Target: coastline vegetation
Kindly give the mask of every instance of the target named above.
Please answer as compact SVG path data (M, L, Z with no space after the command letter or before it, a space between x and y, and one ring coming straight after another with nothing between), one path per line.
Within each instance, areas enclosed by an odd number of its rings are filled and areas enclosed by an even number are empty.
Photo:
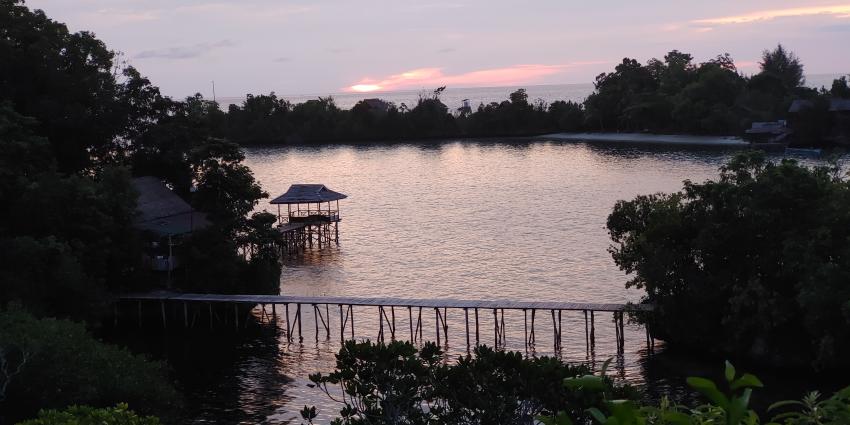
M654 305L653 314L639 317L653 332L670 344L709 350L718 355L747 358L778 367L811 367L830 370L847 368L846 360L850 354L850 287L847 283L850 270L850 182L840 165L807 167L792 160L767 161L761 153L740 154L722 168L718 180L699 183L685 181L682 192L645 195L617 203L607 222L613 245L610 250L616 264L633 277L626 285L645 290L644 302Z
M815 89L804 86L803 65L793 53L778 45L775 49L764 51L758 74L747 76L740 74L728 53L702 63L695 63L692 55L675 50L658 59L651 59L644 65L635 59L625 58L613 71L596 76L594 92L581 102L559 100L550 103L529 99L525 89L517 89L505 101L451 110L439 100L444 87L422 94L415 105L397 105L377 99L362 100L349 110L337 108L331 96L294 105L272 93L266 95L248 95L241 105L230 105L225 113L215 115L217 135L243 145L310 144L341 142L371 142L456 137L526 136L557 132L645 132L704 135L742 135L752 123L789 119L789 106L797 99L811 102L794 117L794 144L802 146L830 146L840 142L840 136L850 134L850 119L829 112L829 98L849 99L850 93L846 77L837 78L830 88Z

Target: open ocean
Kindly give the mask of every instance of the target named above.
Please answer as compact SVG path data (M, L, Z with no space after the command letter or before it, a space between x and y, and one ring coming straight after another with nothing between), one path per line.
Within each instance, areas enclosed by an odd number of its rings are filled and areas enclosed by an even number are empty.
M452 110L462 107L463 100L468 99L474 110L480 103L500 102L508 99L510 93L521 87L527 90L528 98L531 103L539 100L549 103L559 100L566 100L580 102L595 90L592 83L580 84L532 85L508 87L446 88L441 97L442 101ZM421 94L426 95L430 94L429 89L400 91L361 93L292 94L286 95L278 95L294 104L321 97L333 97L337 106L343 109L350 109L360 100L368 98L378 98L392 102L399 106L403 103L412 108ZM831 86L833 79L838 78L841 74L814 74L807 76L806 86L818 88ZM231 104L240 104L245 100L244 96L237 97L221 97L217 99L223 109L227 109Z

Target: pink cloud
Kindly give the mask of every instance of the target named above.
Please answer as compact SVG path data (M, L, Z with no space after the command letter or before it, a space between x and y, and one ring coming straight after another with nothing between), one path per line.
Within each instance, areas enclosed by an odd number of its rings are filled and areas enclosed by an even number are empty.
M766 21L779 18L798 17L821 15L834 16L840 18L845 18L850 15L850 5L843 5L821 6L815 6L768 10L763 10L737 15L727 16L716 18L694 20L692 23L700 25L717 25L740 24L762 21Z
M447 74L440 67L421 68L380 78L365 78L343 89L348 92L363 92L414 89L426 87L443 86L479 87L486 86L501 86L534 83L539 81L544 77L565 72L569 68L587 65L606 64L608 62L580 62L556 65L533 64L517 65L508 67L479 70L458 74Z

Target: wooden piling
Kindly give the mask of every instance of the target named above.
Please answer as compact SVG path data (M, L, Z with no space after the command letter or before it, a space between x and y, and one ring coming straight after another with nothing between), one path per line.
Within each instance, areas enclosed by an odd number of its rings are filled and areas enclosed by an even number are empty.
M469 315L468 308L464 308L465 324L466 343L467 347L467 351L469 354L470 350L470 340L469 319Z
M336 304L340 315L340 342L344 343L349 319L351 323L350 339L355 337L354 306L377 307L379 312L379 340L385 340L385 324L393 341L397 338L396 329L398 322L395 312L396 306L408 309L408 332L411 343L422 342L425 323L422 317L422 308L434 308L435 319L435 338L440 346L448 346L450 337L448 311L463 309L464 332L468 353L473 350L470 308L475 316L475 346L480 344L481 319L478 310L487 307L493 311L494 347L504 349L507 343L504 309L523 311L524 329L524 346L533 348L536 343L537 326L536 319L536 310L549 310L552 323L553 348L558 355L563 348L562 310L581 311L585 320L585 339L590 359L595 349L595 312L613 312L613 317L618 354L623 354L625 343L625 316L627 309L635 307L619 304L603 304L554 302L421 299L278 296L206 294L169 294L153 293L122 296L119 300L135 302L140 328L144 320L142 303L146 300L158 303L163 327L167 329L170 319L179 319L179 310L182 303L184 329L192 329L199 316L203 320L203 305L192 307L192 319L189 318L190 303L206 303L209 317L209 328L214 331L216 322L220 322L229 328L228 305L233 305L233 327L240 329L240 314L245 314L244 327L249 327L252 323L263 326L277 321L276 304L284 304L287 340L292 341L297 328L299 342L303 343L302 304L311 305L314 311L314 337L318 341L320 324L325 327L326 339L330 339L330 304ZM645 329L647 351L652 353L654 346L651 329ZM120 312L119 306L115 305L113 322L117 323ZM219 317L212 303L220 303L223 316ZM294 317L290 317L289 303L297 305ZM318 232L315 237L325 237L324 243L331 243L329 234L322 235ZM257 321L254 309L255 305L262 308ZM651 313L652 307L643 307L642 311ZM270 316L265 304L272 304ZM414 319L413 307L418 307L418 313ZM325 304L325 312L321 311L321 304ZM166 302L170 302L169 313L166 307Z
M412 312L412 308L411 306L407 306L408 311L409 315L409 319L410 337L409 342L414 343L415 342L413 324Z

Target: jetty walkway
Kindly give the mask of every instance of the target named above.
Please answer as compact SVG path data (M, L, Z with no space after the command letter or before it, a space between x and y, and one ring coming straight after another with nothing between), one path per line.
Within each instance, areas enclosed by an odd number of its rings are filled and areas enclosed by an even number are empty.
M302 316L312 310L316 340L323 336L330 339L332 325L331 320L331 308L338 311L339 338L341 342L346 340L346 333L354 340L355 330L354 307L377 309L379 325L377 340L383 342L387 336L393 340L409 333L397 328L397 314L407 313L410 342L423 341L423 310L427 316L433 310L437 345L449 335L448 311L463 312L467 349L479 343L485 319L481 315L492 316L494 345L498 348L505 345L505 310L518 310L524 313L524 339L526 348L534 345L537 331L536 318L539 313L550 313L555 350L560 352L562 340L562 312L583 312L586 344L590 349L595 343L595 316L599 313L611 313L613 317L618 352L622 352L624 344L624 314L631 311L652 312L648 305L548 301L482 300L448 299L417 299L382 297L369 298L365 297L203 294L181 293L159 291L154 292L126 294L119 297L119 303L136 302L138 312L138 326L142 325L142 304L158 303L163 327L167 327L166 305L171 311L182 306L183 326L187 328L194 327L201 316L208 316L205 321L212 330L217 323L228 324L230 313L223 313L232 310L232 326L239 330L240 322L246 327L250 317L276 324L279 319L278 307L282 307L287 340L293 341L297 334L299 342L303 341ZM651 350L654 344L650 330L646 328L647 349ZM116 321L118 307L116 303Z

